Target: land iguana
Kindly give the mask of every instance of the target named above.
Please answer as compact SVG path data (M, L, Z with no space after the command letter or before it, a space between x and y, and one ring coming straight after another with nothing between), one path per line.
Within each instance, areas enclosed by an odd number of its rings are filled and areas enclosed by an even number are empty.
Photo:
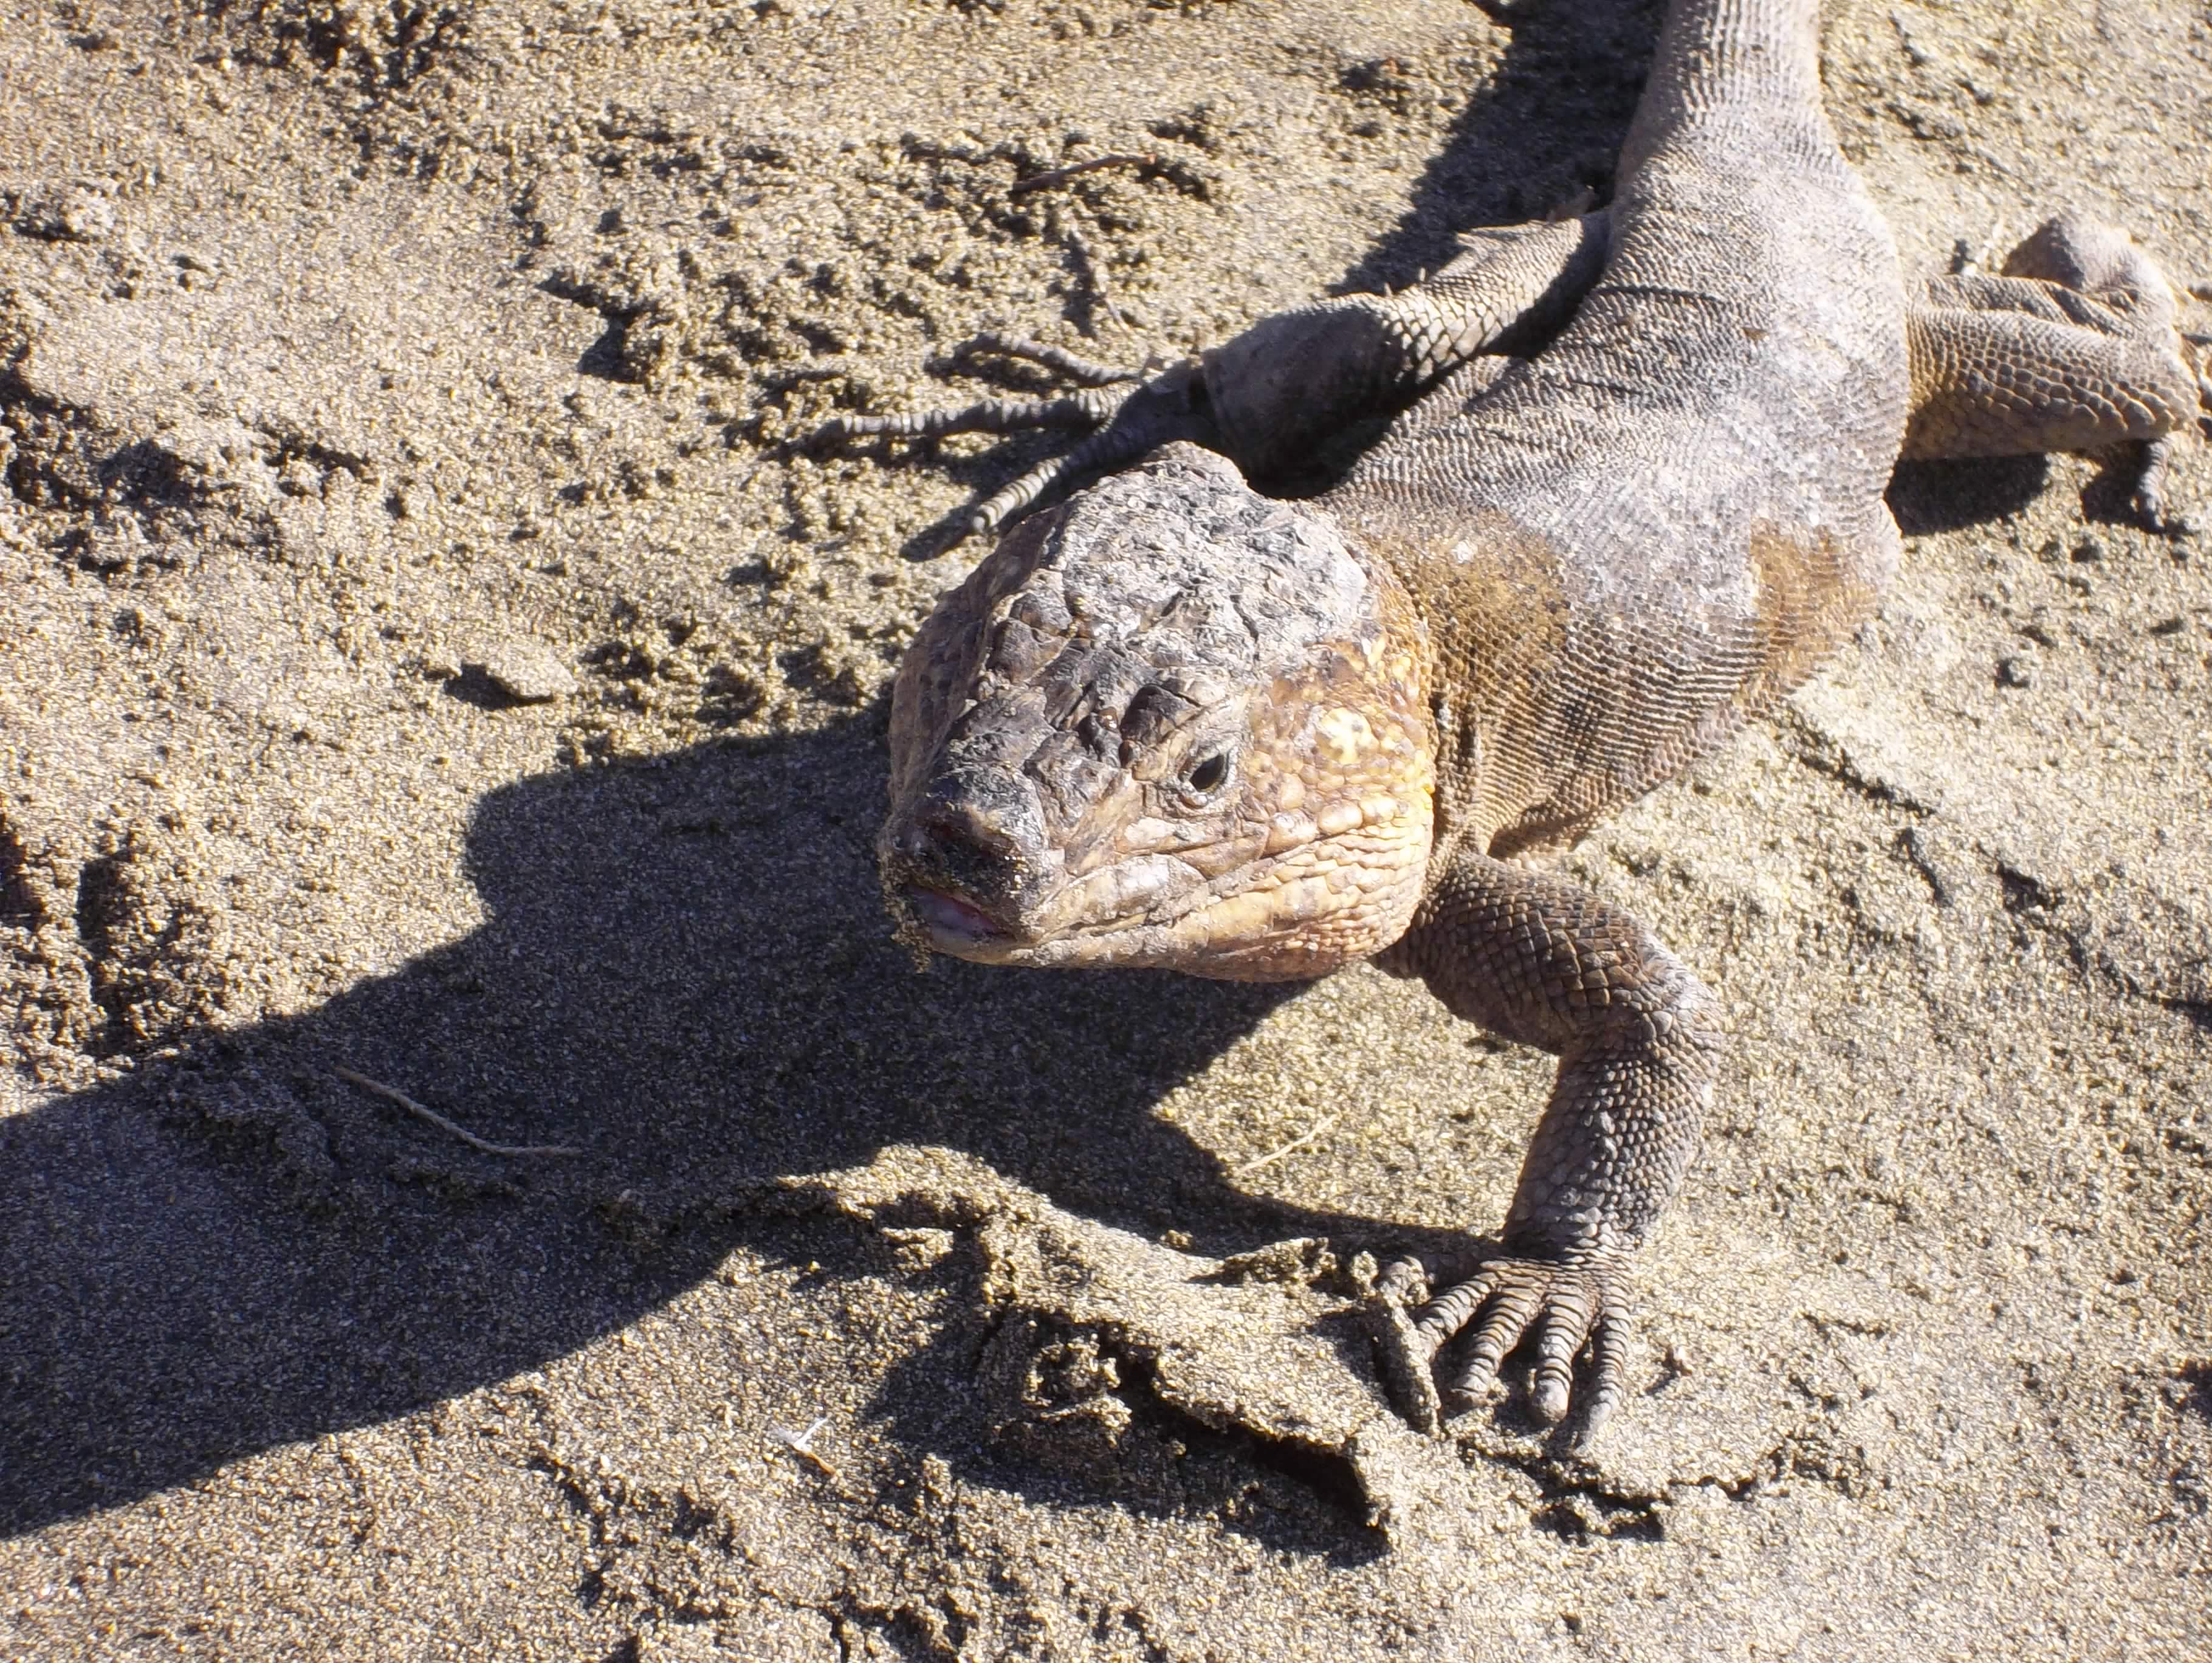
M1096 422L1091 440L983 504L975 525L991 530L1078 473L1121 468L1014 527L926 622L896 679L890 813L878 846L888 900L908 942L985 964L1157 966L1229 979L1310 978L1362 959L1425 983L1458 1017L1560 1059L1494 1255L1434 1291L1413 1259L1384 1271L1385 1356L1401 1407L1435 1424L1435 1354L1471 1329L1449 1388L1477 1399L1523 1337L1533 1339L1534 1412L1560 1422L1587 1352L1578 1435L1586 1441L1624 1394L1632 1258L1683 1181L1721 1063L1718 1002L1644 923L1519 856L1573 842L1603 816L1690 765L1796 687L1875 610L1901 548L1883 493L1895 461L2147 443L2142 506L2155 516L2158 463L2200 400L2164 277L2124 234L2077 216L2045 223L1994 275L1938 277L1909 295L1889 229L1843 156L1820 106L1816 0L1674 0L1603 210L1474 236L1450 267L1403 294L1346 296L1280 314L1150 381L1044 403L833 423L827 438ZM1310 501L1255 490L1376 415L1396 412L1334 484ZM1067 355L1001 340L992 344L1105 381Z

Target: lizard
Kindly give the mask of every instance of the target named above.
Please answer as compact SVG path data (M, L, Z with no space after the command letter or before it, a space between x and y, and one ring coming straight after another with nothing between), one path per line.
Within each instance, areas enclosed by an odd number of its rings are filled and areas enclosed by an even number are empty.
M2124 232L2078 215L2050 220L1994 274L1936 277L1909 291L1889 228L1840 150L1820 101L1817 0L1671 0L1606 205L1586 214L1473 234L1450 266L1399 295L1346 295L1271 316L1200 357L1126 386L1057 350L986 338L1095 383L1072 399L832 423L822 437L1093 423L1095 435L981 506L973 529L1010 530L922 624L894 680L880 874L899 936L918 950L1007 966L1152 966L1234 980L1308 979L1360 960L1422 982L1458 1018L1559 1058L1501 1231L1449 1282L1402 1257L1377 1278L1384 1371L1403 1411L1424 1428L1490 1395L1507 1355L1533 1347L1530 1409L1586 1446L1625 1396L1637 1254L1685 1179L1725 1055L1721 1002L1644 923L1535 862L1711 752L1804 681L1874 612L1902 553L1884 492L1896 460L2144 445L2142 507L2159 516L2159 466L2204 392L2175 326L2176 296L2154 260ZM1355 453L1326 490L1297 500L1259 489L1335 446ZM1103 474L1043 511L1038 501L1081 476Z

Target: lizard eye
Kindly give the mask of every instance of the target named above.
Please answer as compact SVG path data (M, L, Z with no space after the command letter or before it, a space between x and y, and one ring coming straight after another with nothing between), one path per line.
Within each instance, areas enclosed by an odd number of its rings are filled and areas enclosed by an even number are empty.
M1229 775L1231 758L1227 750L1207 755L1194 762L1185 775L1185 787L1190 793L1201 798L1211 795L1219 789Z

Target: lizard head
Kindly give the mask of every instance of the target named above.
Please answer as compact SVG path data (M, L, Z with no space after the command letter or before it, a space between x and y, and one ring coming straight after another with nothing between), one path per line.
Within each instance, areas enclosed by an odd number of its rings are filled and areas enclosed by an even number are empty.
M1419 897L1431 834L1433 762L1422 624L1395 576L1352 548L1323 513L1258 496L1219 455L1178 443L1016 527L927 621L903 663L892 697L891 812L877 845L887 896L907 942L977 961L1044 966L1157 966L1234 980L1314 976L1385 947L1406 928Z

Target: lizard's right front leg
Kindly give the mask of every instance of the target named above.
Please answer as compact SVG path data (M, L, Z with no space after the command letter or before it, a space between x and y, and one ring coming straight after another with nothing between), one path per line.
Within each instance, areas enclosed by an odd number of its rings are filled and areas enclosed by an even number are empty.
M962 348L961 356L986 353L1030 362L1083 383L1085 393L1032 401L992 400L920 415L836 417L816 432L817 444L866 436L933 437L961 432L1096 428L1080 444L1032 469L968 512L965 532L987 535L1013 523L1052 490L1116 469L1176 439L1199 443L1230 457L1249 478L1263 480L1310 466L1327 442L1367 417L1391 415L1476 356L1524 350L1563 323L1604 264L1608 218L1604 213L1473 231L1462 236L1462 253L1432 277L1399 293L1350 295L1270 315L1224 344L1146 381L1021 338L982 335Z
M1461 850L1401 941L1377 962L1394 973L1420 976L1455 1014L1505 1038L1553 1051L1561 1060L1553 1091L1524 1161L1498 1256L1430 1301L1413 1325L1394 1324L1390 1334L1412 1354L1392 1358L1394 1375L1415 1381L1444 1343L1472 1325L1474 1337L1453 1387L1468 1398L1486 1392L1504 1355L1533 1332L1537 1364L1531 1405L1544 1421L1559 1422L1568 1410L1575 1361L1587 1343L1594 1356L1579 1441L1588 1441L1625 1392L1629 1261L1675 1192L1695 1152L1722 1043L1717 1002L1644 924L1565 880ZM1386 1290L1419 1282L1419 1265L1403 1260L1386 1276Z

